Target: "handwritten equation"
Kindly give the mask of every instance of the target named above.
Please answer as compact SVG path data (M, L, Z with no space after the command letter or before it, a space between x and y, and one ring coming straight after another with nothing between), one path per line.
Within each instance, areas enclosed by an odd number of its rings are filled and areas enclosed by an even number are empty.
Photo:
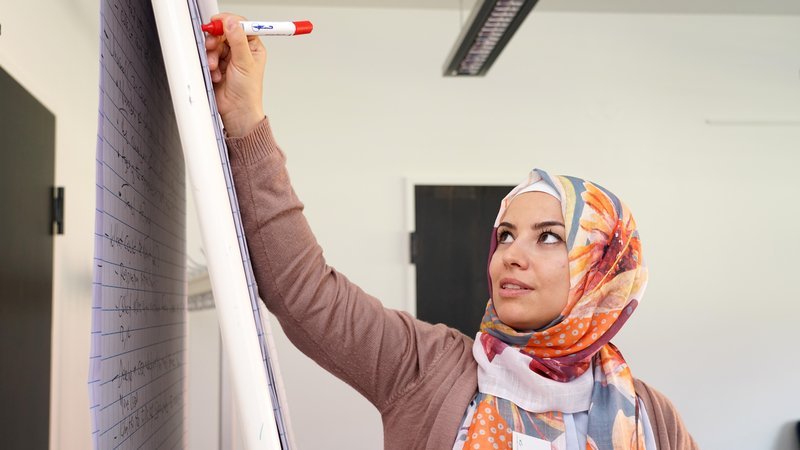
M94 447L100 449L181 448L185 446L186 340L187 329L185 241L185 190L183 158L150 0L101 0L100 41L100 94L96 170L95 254L90 385Z

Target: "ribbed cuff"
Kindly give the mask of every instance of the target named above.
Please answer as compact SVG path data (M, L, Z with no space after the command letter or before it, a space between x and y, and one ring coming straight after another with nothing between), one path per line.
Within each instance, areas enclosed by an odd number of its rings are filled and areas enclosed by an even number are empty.
M274 138L270 127L268 118L266 116L250 133L242 137L229 137L225 139L228 149L230 162L231 166L248 165L252 164L274 153L280 153Z

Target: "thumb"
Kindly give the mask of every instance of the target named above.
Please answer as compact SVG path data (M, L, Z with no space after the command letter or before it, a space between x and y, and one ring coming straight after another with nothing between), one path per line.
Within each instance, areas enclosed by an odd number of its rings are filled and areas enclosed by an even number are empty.
M242 28L237 17L230 16L225 19L225 36L231 51L231 61L234 66L244 69L248 68L252 63L253 59L250 50L247 37Z

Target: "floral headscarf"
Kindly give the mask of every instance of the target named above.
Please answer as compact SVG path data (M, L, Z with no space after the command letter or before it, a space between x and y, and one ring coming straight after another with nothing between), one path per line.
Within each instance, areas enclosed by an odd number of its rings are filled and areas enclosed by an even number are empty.
M477 408L467 434L464 448L510 448L511 430L551 442L553 449L565 449L563 413L588 411L587 449L645 449L645 428L649 432L649 423L642 422L631 373L619 350L609 342L631 315L640 300L646 286L647 270L642 261L641 245L635 222L628 208L613 194L595 183L572 177L552 176L537 168L502 201L493 232L494 236L510 202L530 185L543 180L559 194L566 231L569 260L570 288L567 303L560 316L544 329L532 331L517 331L500 321L490 297L475 344L474 352L479 365L479 392L475 400ZM589 398L569 400L570 390L564 392L565 400L539 402L540 398L554 395L568 385L577 386L582 383ZM544 376L551 387L543 389L540 382L531 390L525 379ZM562 405L570 411L532 410L553 404ZM497 246L497 240L493 237L489 255L490 260ZM489 422L477 416L493 418ZM510 377L514 386L507 386Z

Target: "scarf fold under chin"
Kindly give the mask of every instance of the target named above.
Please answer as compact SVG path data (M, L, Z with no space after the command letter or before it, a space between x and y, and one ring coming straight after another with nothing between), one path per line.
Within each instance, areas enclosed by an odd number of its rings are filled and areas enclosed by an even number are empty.
M509 400L522 409L532 412L558 411L564 413L574 413L586 411L589 409L594 380L592 371L587 371L568 382L556 381L531 371L530 366L533 358L514 350L505 351L508 346L489 335L479 332L473 345L473 356L478 364L478 385L481 393ZM487 353L485 349L492 346L492 342L499 344L495 346L500 351Z
M632 314L639 302L646 286L647 274L641 255L641 245L635 222L628 208L613 194L596 184L573 177L552 176L540 170L535 170L503 200L495 225L489 258L497 248L496 229L512 199L534 183L544 181L556 191L561 199L569 258L570 292L565 309L552 326L540 331L520 332L504 324L499 318L490 299L472 351L479 366L476 414L469 426L463 449L487 449L512 448L508 437L514 431L549 442L553 450L566 450L564 413L588 412L586 448L600 450L651 449L653 440L645 440L645 434L653 435L650 422L643 420L629 367L619 351L610 341Z
M472 350L478 365L478 393L475 399L475 413L469 425L463 449L512 449L512 431L518 432L549 442L552 450L567 450L567 426L563 415L588 412L589 416L586 443L586 450L614 449L630 449L655 450L653 441L645 438L653 433L649 421L643 420L630 371L620 352L613 344L607 344L595 355L588 371L568 382L558 382L530 372L528 366L531 358L512 348L495 355L491 361L485 351L485 342L496 338L479 332Z

